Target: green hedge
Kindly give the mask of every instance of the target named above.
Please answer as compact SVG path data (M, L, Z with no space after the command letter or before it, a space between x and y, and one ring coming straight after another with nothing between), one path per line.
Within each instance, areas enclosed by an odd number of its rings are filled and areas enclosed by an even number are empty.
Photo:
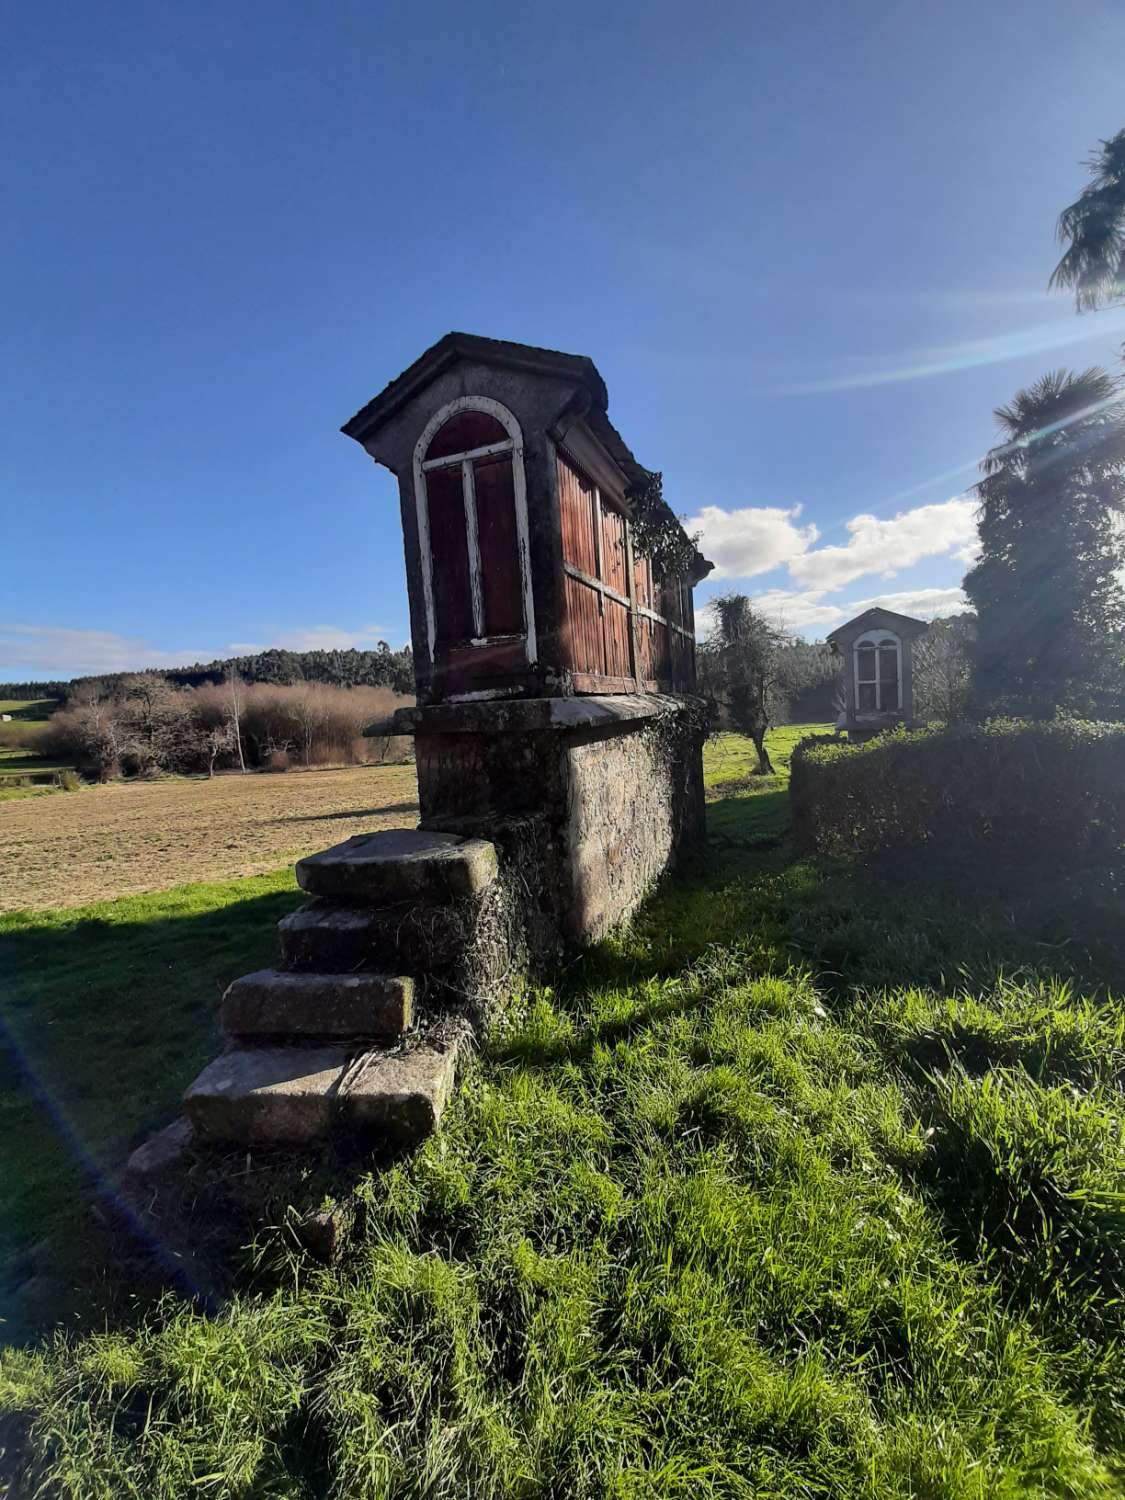
M792 754L790 791L798 839L804 848L827 854L867 853L931 841L958 846L988 841L1042 849L1054 858L1100 858L1125 846L1125 725L1068 720L1044 724L997 720L984 725L894 732L858 745L821 738L803 741Z

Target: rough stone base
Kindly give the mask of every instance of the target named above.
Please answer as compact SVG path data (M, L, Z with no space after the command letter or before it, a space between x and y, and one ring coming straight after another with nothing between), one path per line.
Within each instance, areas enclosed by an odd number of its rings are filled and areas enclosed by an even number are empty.
M145 1181L162 1176L178 1164L195 1139L194 1126L185 1116L180 1116L169 1125L145 1142L130 1155L125 1168L126 1178L135 1181Z
M707 725L698 700L634 696L617 698L546 699L493 703L448 704L412 711L423 828L478 833L507 847L502 828L527 819L537 827L537 903L563 941L589 941L629 916L683 847L704 834L702 743Z

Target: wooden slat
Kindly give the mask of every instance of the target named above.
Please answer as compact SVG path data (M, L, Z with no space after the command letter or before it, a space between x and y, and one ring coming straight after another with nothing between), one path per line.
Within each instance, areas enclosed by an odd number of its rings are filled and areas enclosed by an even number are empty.
M567 574L565 578L565 606L566 614L563 632L564 650L568 667L574 673L585 672L605 675L605 666L602 621L599 611L599 601L596 591Z
M596 487L565 451L556 452L564 569L565 616L562 632L564 661L577 691L691 691L694 687L694 625L690 590L677 579L657 580L650 560L632 553L626 516L600 500Z
M623 677L632 675L632 665L630 643L630 613L628 607L608 598L604 608L606 675Z
M561 450L557 455L557 465L563 557L588 575L597 576L597 555L594 528L595 487L573 465Z
M484 583L483 604L485 635L492 636L523 632L525 627L516 524L513 465L510 453L499 457L475 461L473 468L478 537Z

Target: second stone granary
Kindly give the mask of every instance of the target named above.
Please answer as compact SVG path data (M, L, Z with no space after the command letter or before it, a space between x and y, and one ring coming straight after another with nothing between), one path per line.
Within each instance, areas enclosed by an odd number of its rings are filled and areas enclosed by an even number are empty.
M915 640L929 629L927 622L879 607L872 607L838 627L826 637L829 644L843 658L845 703L844 724L851 739L864 740L896 725L913 723L913 647Z

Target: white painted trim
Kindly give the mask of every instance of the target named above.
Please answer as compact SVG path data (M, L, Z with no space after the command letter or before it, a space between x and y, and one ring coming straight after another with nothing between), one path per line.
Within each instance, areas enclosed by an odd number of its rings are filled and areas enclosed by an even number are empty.
M433 584L433 566L425 476L428 467L444 467L459 461L462 465L462 488L465 492L464 464L493 451L506 451L508 444L502 443L461 455L455 455L427 464L425 454L434 436L450 417L462 411L481 411L497 419L509 434L512 455L517 551L521 577L527 659L530 666L537 663L537 645L530 557L527 499L522 433L515 415L499 402L485 396L464 396L449 402L432 416L419 438L414 451L414 484L429 659L433 664L436 641L436 619ZM478 543L476 583L474 598L474 622L477 617L477 597L481 587ZM473 587L473 568L470 562L470 586ZM483 635L483 623L474 626ZM475 500L472 506L475 533ZM466 504L466 527L470 507Z
M902 711L903 697L902 685L903 669L903 654L901 638L892 631L884 629L872 629L856 638L852 645L855 716ZM880 672L879 648L889 643L896 647L896 665L897 703L895 709L883 709L881 701L882 680ZM859 651L862 646L872 646L875 650L875 696L876 706L874 710L860 709ZM865 681L864 685L871 685Z
M423 461L422 467L424 472L429 472L437 468L450 467L460 464L467 459L476 459L510 451L514 445L512 439L506 439L471 450Z
M480 552L473 463L472 458L465 458L461 465L463 506L465 517L467 552L469 570L471 598L475 638L484 637L485 628L482 583L482 568Z

